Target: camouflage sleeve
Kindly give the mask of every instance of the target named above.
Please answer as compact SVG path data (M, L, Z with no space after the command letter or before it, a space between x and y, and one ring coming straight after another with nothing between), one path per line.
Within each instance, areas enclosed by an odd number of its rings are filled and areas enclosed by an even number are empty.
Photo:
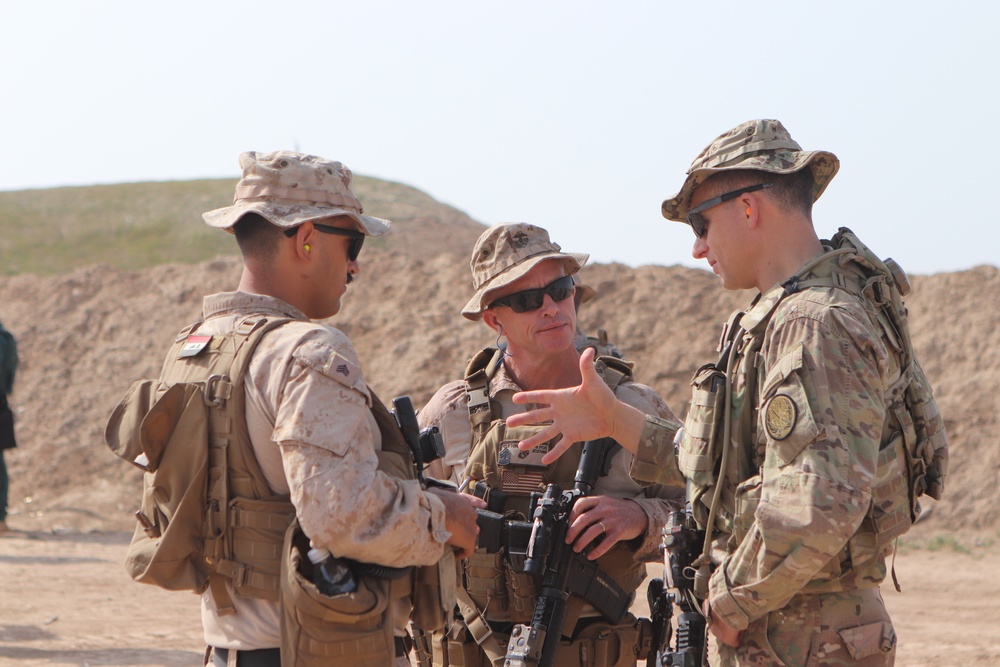
M748 623L784 606L811 582L840 578L844 547L860 526L869 506L884 411L886 351L859 306L832 306L818 295L786 300L788 311L773 316L764 351L766 372L757 402L757 429L764 442L764 462L759 474L740 484L735 503L745 508L733 521L739 547L725 559L710 580L709 600L713 614L735 629L745 629Z
M444 457L430 463L425 475L437 479L451 481L457 484L461 483L471 444L471 429L467 406L468 400L464 381L458 381L442 386L418 413L418 422L421 429L433 426L437 426L441 433L445 451Z
M642 495L631 499L642 508L647 518L648 526L642 542L636 550L635 559L641 561L651 561L659 559L663 531L670 513L682 507L684 502L684 483L670 485L670 481L644 483L634 479L637 456L623 450L617 456L631 456L629 473L633 478L633 482L644 488ZM618 399L668 424L672 424L677 421L675 416L666 403L651 387L637 383L626 383L615 392Z
M333 553L361 561L394 566L432 564L440 558L449 535L445 528L442 501L422 491L417 480L400 480L378 470L376 452L380 438L369 408L370 400L357 357L347 337L337 331L338 337L319 333L300 342L291 354L276 410L273 440L279 444L292 498L302 529L316 544L329 548Z
M637 482L645 484L657 484L683 487L685 483L684 478L677 467L674 443L674 439L681 426L679 422L647 414L645 423L631 467L630 474Z

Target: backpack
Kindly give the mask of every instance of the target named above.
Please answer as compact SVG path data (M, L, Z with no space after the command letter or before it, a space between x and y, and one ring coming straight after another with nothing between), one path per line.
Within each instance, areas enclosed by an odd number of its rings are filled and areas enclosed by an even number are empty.
M210 586L221 614L233 608L223 581L229 579L239 595L277 601L280 581L280 555L284 534L295 514L287 495L272 495L254 456L245 419L245 376L253 351L267 332L292 320L250 316L229 333L211 336L196 334L198 323L180 331L165 359L160 378L135 381L113 412L105 430L105 442L116 455L144 470L141 507L135 514L138 522L124 564L132 579L169 590L203 591Z
M832 240L833 248L854 250L847 260L861 267L868 279L863 291L865 298L877 309L879 322L890 346L900 355L901 377L891 389L893 401L889 412L901 431L906 457L906 477L911 508L911 519L915 522L920 513L918 498L924 494L937 500L941 499L948 470L948 452L945 428L930 385L916 357L910 335L906 308L902 299L910 293L910 283L901 267L892 259L881 260L848 228L842 226Z

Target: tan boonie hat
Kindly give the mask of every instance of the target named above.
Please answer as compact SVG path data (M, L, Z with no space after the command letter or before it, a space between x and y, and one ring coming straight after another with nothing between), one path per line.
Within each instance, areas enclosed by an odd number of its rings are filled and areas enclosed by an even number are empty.
M544 260L553 259L562 261L566 275L574 275L586 264L590 254L563 253L559 245L550 241L548 231L539 227L524 223L501 223L490 228L481 235L474 247L470 263L473 279L474 295L462 310L462 315L471 320L481 320L482 312L491 301L489 294L511 283L528 273L531 269Z
M261 153L251 151L240 154L242 177L236 187L233 205L204 213L203 218L208 225L230 231L243 215L253 211L280 228L294 227L306 222L341 215L348 216L357 222L363 232L370 236L379 236L390 230L390 221L363 215L363 207L352 191L352 172L342 163L311 155L288 151Z
M691 200L694 190L712 175L727 170L748 169L780 174L794 173L808 166L812 171L814 181L813 202L818 199L839 169L839 160L833 153L822 151L804 152L779 121L763 119L748 121L719 136L695 159L687 172L688 176L678 194L664 201L661 208L663 216L669 220L684 222L691 207Z

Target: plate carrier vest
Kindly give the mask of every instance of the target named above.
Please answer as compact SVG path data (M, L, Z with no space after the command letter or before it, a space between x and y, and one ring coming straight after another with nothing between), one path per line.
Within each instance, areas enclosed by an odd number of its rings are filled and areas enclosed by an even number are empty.
M266 333L295 319L248 316L227 334L198 336L200 321L182 330L167 353L159 379L136 381L111 415L104 436L113 453L145 470L142 504L124 566L134 580L170 590L189 590L200 593L209 588L220 614L235 612L226 584L230 580L236 595L278 602L297 575L281 571L289 546L309 547L294 521L295 513L288 494L273 495L254 455L245 416L245 377L253 352ZM291 609L286 599L282 653L297 654L300 664L310 664L310 659L330 659L330 650L358 657L355 663L380 665L393 658L391 599L412 596L413 576L372 582L370 586L378 592L380 613L364 619L365 639L340 636L335 644L312 640L300 631L298 624L308 633L310 623L329 627L335 616L326 611L327 618L310 618L310 610ZM392 415L373 392L371 409L382 437L382 449L377 452L379 470L399 479L417 479L409 450ZM347 626L359 624L345 615Z
M545 466L538 461L544 452L537 449L523 458L515 455L517 442L537 432L538 426L508 428L501 417L500 406L489 398L489 384L502 362L503 351L489 346L476 354L468 364L465 379L472 438L465 474L473 480L485 482L487 503L493 490L502 491L505 497L503 508L496 508L509 521L531 521L530 496L532 492L543 492L548 484L552 483L571 488L581 455L581 447L573 447L551 465ZM527 623L533 613L538 592L535 578L514 568L504 548L497 553L474 553L465 563L464 588L458 591L458 605L467 630L482 650L497 664L502 664L507 650L507 638L502 635L495 635L493 628L509 623ZM619 543L597 561L598 566L627 592L635 592L645 575L645 566L635 561L630 549ZM600 357L595 362L595 370L613 391L632 378L632 364L614 357ZM571 633L583 608L583 600L574 596L569 603L564 629ZM628 642L637 638L631 635L618 637ZM600 637L589 637L581 641L600 641ZM448 652L453 655L458 647L452 644ZM451 658L450 664L469 664ZM606 633L613 641L613 630ZM440 663L435 653L435 665Z
M711 527L734 536L737 544L745 537L746 521L752 521L752 511L742 511L739 518L732 504L732 491L743 479L717 479L719 472L734 470L726 461L732 449L722 443L757 443L756 405L768 370L748 361L757 359L769 321L783 299L800 290L814 287L842 289L864 300L888 350L898 361L886 396L886 418L880 438L880 448L869 508L862 525L846 546L853 570L874 564L920 516L919 496L941 497L947 472L948 454L944 425L928 382L913 352L903 298L911 288L904 272L892 259L880 260L846 227L825 244L831 248L783 284L784 289L762 317L747 326L740 311L734 314L724 328L720 343L721 361L705 365L694 374L692 400L678 452L678 466L689 481L688 497L699 528ZM727 400L739 370L747 373L742 400ZM836 579L810 583L807 592L823 592L843 589ZM713 531L708 529L701 564L706 567ZM707 585L707 577L695 579ZM734 414L733 401L740 405Z

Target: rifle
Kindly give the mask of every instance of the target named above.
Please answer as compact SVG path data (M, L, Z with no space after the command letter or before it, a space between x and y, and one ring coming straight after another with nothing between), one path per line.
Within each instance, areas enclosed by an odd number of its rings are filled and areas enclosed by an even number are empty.
M647 662L647 667L698 667L703 663L705 656L706 622L701 610L699 597L706 596L708 567L707 557L706 531L698 529L691 507L691 502L699 502L698 498L691 497L690 485L685 510L671 513L663 535L665 578L675 593L668 592L662 579L654 579L646 590L651 612L653 643ZM740 323L744 313L738 311L730 317L723 329L717 350L720 354L718 362L712 366L711 389L716 407L728 404L729 383L727 369L731 351L740 334ZM676 644L671 651L671 621L674 603L681 611L677 619ZM712 503L706 525L713 525L722 482L716 479L716 495ZM726 471L726 455L730 450L727 434L717 470ZM666 644L668 651L662 651L660 644Z
M430 426L420 431L416 415L411 399L406 395L392 400L393 407L392 414L409 448L417 478L422 489L433 488L456 491L456 486L450 482L425 477L423 473L428 464L444 456L445 452L442 437L437 426ZM488 510L476 509L478 525L480 529L478 544L486 548L489 553L496 553L503 546L507 544L508 532L503 515L499 513L503 508L502 493L495 491ZM484 499L484 491L475 494ZM517 541L515 536L510 540Z
M392 400L393 407L392 414L399 428L410 451L417 477L422 488L427 488L430 483L433 487L443 484L437 480L429 481L423 476L423 472L429 463L440 458L445 455L443 440L438 428L433 426L420 430L415 411L409 396L402 396Z
M569 595L574 594L582 597L613 623L619 624L629 609L630 596L583 554L574 552L571 545L565 543L572 507L579 498L590 494L599 475L610 465L611 455L618 446L612 439L607 438L585 443L572 490L564 492L559 485L549 483L543 496L537 500L533 513L533 521L524 564L524 572L542 577L540 590L529 626L521 623L513 627L506 657L505 667L548 666L553 664L563 632Z
M706 625L695 590L696 571L694 564L700 555L704 539L705 532L697 529L689 508L671 514L664 530L663 545L665 549L665 576L668 586L677 592L669 592L662 579L658 578L651 581L647 590L653 628L652 633L652 644L646 667L701 667L705 656ZM676 644L671 648L671 623L674 603L681 610L677 618ZM660 650L664 644L667 650Z

